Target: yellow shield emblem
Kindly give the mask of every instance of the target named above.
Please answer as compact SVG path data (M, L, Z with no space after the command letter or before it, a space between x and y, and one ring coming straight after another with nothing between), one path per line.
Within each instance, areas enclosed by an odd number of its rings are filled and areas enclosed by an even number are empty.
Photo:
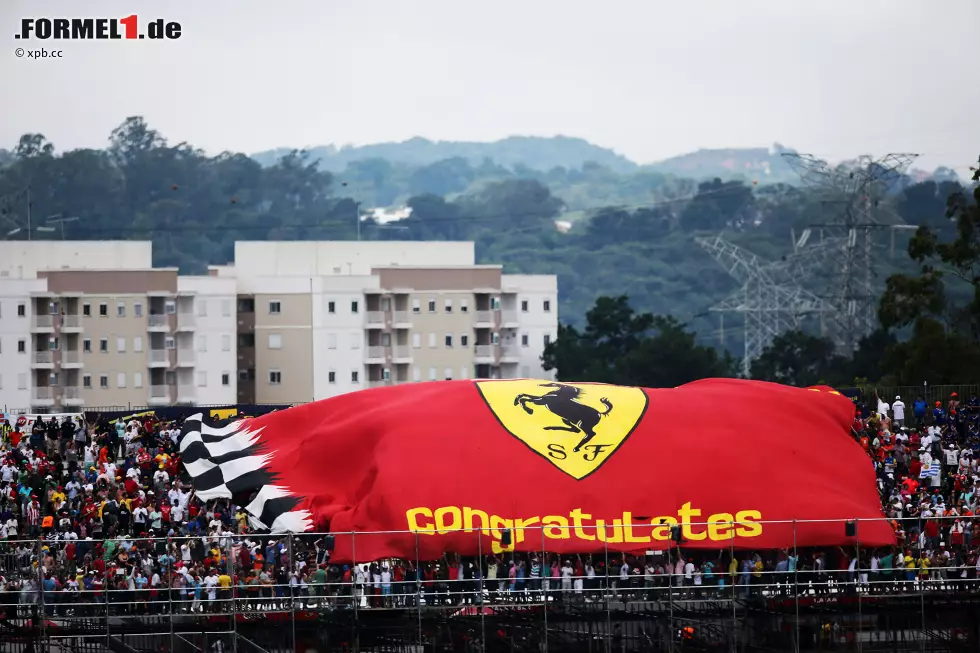
M596 471L626 440L643 417L648 404L648 397L641 388L599 384L550 382L541 380L520 379L476 382L481 395L504 428L535 452L575 479L581 480Z

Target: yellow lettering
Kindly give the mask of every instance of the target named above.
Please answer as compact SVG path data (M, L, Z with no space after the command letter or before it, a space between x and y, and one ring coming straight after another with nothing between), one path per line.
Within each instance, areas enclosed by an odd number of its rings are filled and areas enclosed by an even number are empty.
M474 509L467 507L463 507L463 522L466 530L471 531L476 528L474 524L475 518L479 518L481 527L483 534L489 534L489 519L487 513L483 511Z
M666 541L670 539L670 528L678 524L676 518L668 516L654 518L651 523L654 527L651 534L652 538L659 541Z
M516 519L514 529L515 527L516 541L519 542L523 542L525 538L525 529L530 526L538 523L539 519L535 516L530 518L522 519Z
M719 513L711 515L708 519L707 532L708 530L708 538L713 541L721 541L730 539L732 536L732 523L735 519L734 516L728 513Z
M605 521L600 519L596 519L598 540L609 543L623 543L623 532L622 521L619 519L613 519L612 535L607 538L608 535L605 528Z
M570 539L571 535L569 528L569 523L568 519L562 516L547 516L542 519L542 523L545 527L544 532L545 537L552 539Z
M510 519L505 519L493 514L490 518L491 531L492 537L499 541L502 537L502 530L513 529L514 522Z
M459 530L462 526L462 513L458 507L450 506L440 508L435 511L434 516L436 527L436 531L440 534L444 534L450 532ZM446 516L452 517L451 522L446 523Z
M420 534L435 535L435 528L431 525L420 525L418 522L418 517L426 517L432 520L433 514L428 508L421 507L408 510L406 516L408 522L409 530Z
M570 516L573 520L574 532L576 538L588 541L594 541L596 536L587 534L583 527L583 522L592 518L591 514L584 513L579 509L577 508L571 511Z
M701 515L701 511L691 507L691 502L684 503L678 512L681 518L682 524L682 534L684 539L696 541L703 540L707 537L707 533L694 533L691 527L692 518L697 517Z
M736 528L736 535L742 537L755 537L761 535L763 530L762 525L757 521L762 519L761 512L754 510L738 511L735 516Z
M623 512L624 538L625 542L634 543L649 543L652 539L647 536L636 536L633 532L633 517L631 512Z

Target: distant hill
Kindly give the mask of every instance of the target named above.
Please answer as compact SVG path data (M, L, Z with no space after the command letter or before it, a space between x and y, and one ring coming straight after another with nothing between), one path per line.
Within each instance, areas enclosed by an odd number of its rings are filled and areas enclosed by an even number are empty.
M546 172L556 167L581 168L586 162L593 162L618 173L632 172L639 168L637 164L612 150L595 145L583 139L562 136L550 137L513 136L493 142L433 141L418 137L399 143L383 143L360 146L344 146L339 148L333 145L306 148L314 157L320 160L322 169L337 172L344 170L349 162L360 160L379 158L390 162L421 166L452 158L463 158L476 167L487 159L511 169L520 166ZM270 165L290 150L281 148L254 154L253 158L265 165Z
M660 162L644 166L643 169L650 170L685 178L706 179L718 177L724 179L742 178L746 180L757 180L761 183L795 183L799 177L786 162L782 154L796 151L776 144L769 148L746 148L704 149L670 158Z

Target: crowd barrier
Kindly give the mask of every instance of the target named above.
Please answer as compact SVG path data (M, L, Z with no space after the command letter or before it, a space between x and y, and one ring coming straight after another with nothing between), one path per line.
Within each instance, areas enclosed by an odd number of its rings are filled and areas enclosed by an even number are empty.
M871 556L891 549L865 550L860 544L861 521L857 522L853 545L761 550L722 547L716 550L686 549L683 542L668 541L664 550L627 553L628 572L622 570L623 553L610 549L587 556L550 552L541 527L528 527L511 541L542 542L542 546L490 556L490 534L471 529L477 555L461 556L448 552L441 560L397 559L349 561L348 568L367 567L367 578L345 577L342 564L329 571L330 541L344 535L358 541L390 537L394 532L322 533L119 539L110 554L92 540L76 542L71 560L67 542L30 539L0 541L0 606L6 627L49 641L120 637L132 643L142 637L169 638L169 651L180 650L180 638L199 637L204 619L210 638L227 637L231 646L257 619L285 624L275 631L293 648L305 623L343 614L349 623L372 624L379 614L400 615L406 637L423 645L434 636L427 625L433 616L472 635L484 646L501 633L502 623L537 635L540 650L574 650L582 637L622 650L647 650L695 640L731 650L769 640L777 650L810 650L845 645L955 643L978 647L976 604L980 602L980 567L958 559L958 552L974 550L969 536L959 547L944 539L928 538L927 548L953 550L951 558L933 558L923 566L919 545L906 544L914 563L872 568ZM254 543L281 551L276 562L243 564L242 550ZM961 608L974 615L971 621L950 621ZM742 562L763 559L765 568L744 570ZM328 575L319 581L309 571L326 564ZM546 569L555 561L560 572L532 574L532 569ZM857 557L857 565L838 567L837 560ZM936 602L941 602L949 619L936 617ZM82 579L79 591L63 583L71 578ZM677 559L690 560L695 567L676 569ZM821 552L827 553L827 568L814 563ZM58 590L50 581L51 574L62 582ZM521 570L509 575L511 561ZM492 558L500 562L496 569L487 565ZM290 575L298 567L307 573Z

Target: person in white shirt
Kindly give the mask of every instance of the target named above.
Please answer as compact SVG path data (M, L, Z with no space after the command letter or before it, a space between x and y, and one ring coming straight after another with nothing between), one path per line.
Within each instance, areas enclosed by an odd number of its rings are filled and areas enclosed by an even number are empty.
M880 418L885 419L888 417L888 412L890 408L889 404L879 397L878 400L877 412Z
M899 428L903 427L905 420L905 405L900 396L896 396L891 408L892 408L894 420L894 425Z

